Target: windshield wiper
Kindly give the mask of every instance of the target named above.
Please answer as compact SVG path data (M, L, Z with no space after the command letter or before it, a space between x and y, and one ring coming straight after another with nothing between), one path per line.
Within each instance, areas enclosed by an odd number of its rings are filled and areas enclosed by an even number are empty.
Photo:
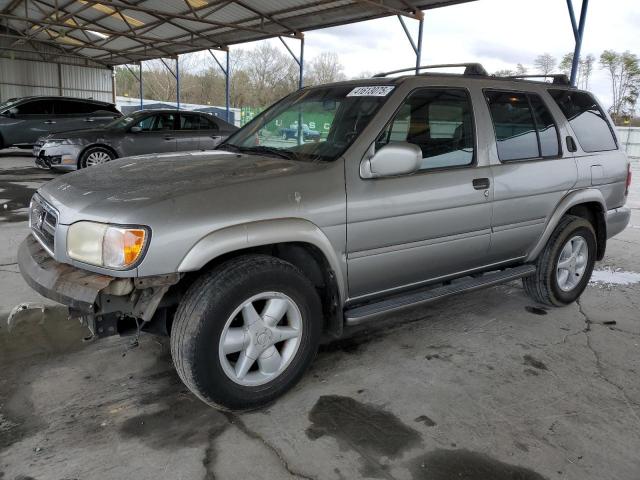
M245 153L251 153L262 154L275 155L285 159L294 160L298 158L297 154L293 152L286 150L273 147L264 146L242 147L238 147L234 145L240 152Z

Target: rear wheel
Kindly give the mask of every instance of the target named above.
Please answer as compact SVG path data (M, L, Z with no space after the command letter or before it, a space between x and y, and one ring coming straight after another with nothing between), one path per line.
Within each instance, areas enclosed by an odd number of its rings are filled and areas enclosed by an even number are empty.
M594 229L591 223L580 217L568 215L562 218L536 262L537 270L534 275L523 278L523 283L526 293L539 303L555 306L561 306L569 304L578 299L586 287L593 271L595 261L597 241Z
M83 153L79 163L79 168L85 168L97 165L103 164L116 158L114 154L109 149L102 147L91 147Z
M277 258L261 255L250 255L231 260L199 278L187 291L176 312L171 335L171 352L179 375L187 387L208 404L231 409L255 408L277 398L297 383L315 356L320 337L322 320L320 300L311 282L294 266Z

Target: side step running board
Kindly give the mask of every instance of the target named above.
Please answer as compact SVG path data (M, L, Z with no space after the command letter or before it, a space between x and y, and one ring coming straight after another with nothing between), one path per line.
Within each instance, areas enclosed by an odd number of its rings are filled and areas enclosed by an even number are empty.
M524 265L503 270L484 274L478 277L466 277L454 281L450 284L418 291L396 295L377 302L351 308L344 311L345 325L350 326L358 325L374 319L381 315L440 300L460 293L467 292L504 283L533 274L537 269L532 265Z

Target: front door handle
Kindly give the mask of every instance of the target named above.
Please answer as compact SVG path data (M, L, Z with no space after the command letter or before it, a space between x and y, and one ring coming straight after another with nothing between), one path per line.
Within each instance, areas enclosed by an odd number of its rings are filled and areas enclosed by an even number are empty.
M170 140L174 140L175 138L176 137L169 136L165 136L164 139L168 141Z
M490 182L489 178L477 178L472 181L473 187L474 189L479 190L485 190L489 188L490 186Z
M47 124L53 124L57 123L53 120L48 120L43 123Z

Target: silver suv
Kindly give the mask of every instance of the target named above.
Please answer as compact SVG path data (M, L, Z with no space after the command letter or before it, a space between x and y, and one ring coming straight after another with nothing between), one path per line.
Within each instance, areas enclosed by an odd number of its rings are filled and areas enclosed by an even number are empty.
M43 186L33 198L30 210L31 235L20 245L18 260L24 278L38 292L70 307L71 316L85 322L96 336L112 335L130 328L170 334L173 360L183 382L206 403L233 409L255 407L276 398L296 383L312 361L321 337L341 337L346 326L376 321L394 312L474 289L522 278L527 294L544 305L561 306L575 301L584 291L596 260L603 258L607 239L626 228L631 211L624 207L630 180L629 163L616 138L609 118L591 94L569 87L560 75L551 83L489 77L477 65L469 64L464 75L430 74L366 79L303 89L279 101L211 152L125 158L59 178ZM317 129L321 137L306 141L301 127L294 139L284 139L279 130L291 124Z

